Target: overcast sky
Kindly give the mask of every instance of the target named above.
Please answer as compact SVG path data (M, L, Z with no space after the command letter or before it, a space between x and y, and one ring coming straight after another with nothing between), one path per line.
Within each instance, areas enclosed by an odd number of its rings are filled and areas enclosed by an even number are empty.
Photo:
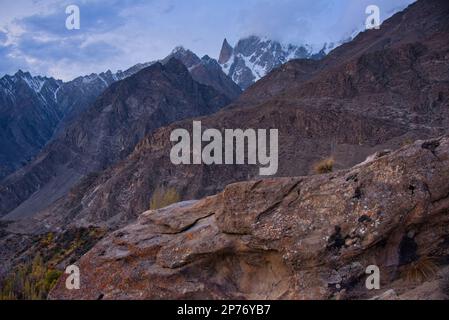
M268 37L286 43L318 45L327 42L340 40L363 26L366 19L365 10L368 5L375 4L381 8L381 18L385 19L410 4L415 0L67 0L0 0L0 77L6 73L13 74L19 69L36 74L51 76L65 80L94 72L123 70L137 63L159 59L168 55L175 46L182 45L200 55L208 54L217 58L223 40L225 36L233 46L238 39L252 34ZM81 15L81 30L66 30L65 23L67 16L64 9L71 4L79 5Z

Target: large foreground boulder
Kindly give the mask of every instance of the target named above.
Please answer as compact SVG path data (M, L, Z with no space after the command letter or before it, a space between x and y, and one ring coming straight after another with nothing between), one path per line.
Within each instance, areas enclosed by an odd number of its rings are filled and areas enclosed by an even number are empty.
M113 233L102 240L77 263L81 272L81 290L66 290L64 276L50 295L51 299L211 299L351 299L393 297L398 299L422 297L444 298L442 272L448 262L449 244L449 136L429 141L419 141L393 153L385 152L377 154L352 169L318 176L272 179L232 184L220 194L197 201L179 203L163 209L143 213L137 222ZM372 265L380 267L381 289L369 291L365 287L367 267Z

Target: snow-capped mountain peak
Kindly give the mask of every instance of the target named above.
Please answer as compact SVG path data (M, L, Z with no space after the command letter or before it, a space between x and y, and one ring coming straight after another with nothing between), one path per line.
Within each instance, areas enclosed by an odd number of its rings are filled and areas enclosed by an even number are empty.
M247 88L270 72L273 69L293 59L321 59L332 50L342 43L326 43L318 46L314 45L304 45L282 44L277 41L271 40L265 37L249 36L238 41L233 48L225 38L224 40L218 61L226 74L243 89Z

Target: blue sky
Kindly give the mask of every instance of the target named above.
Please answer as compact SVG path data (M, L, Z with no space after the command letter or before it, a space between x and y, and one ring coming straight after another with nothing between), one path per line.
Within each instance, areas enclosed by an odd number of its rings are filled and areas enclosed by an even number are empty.
M413 0L138 0L0 0L0 75L14 73L19 69L36 74L51 76L65 80L94 72L123 70L137 63L155 60L165 57L175 46L182 45L200 55L208 54L213 57L218 56L222 41L226 37L232 45L240 38L253 34L267 37L287 43L319 45L323 43L340 40L363 26L366 18L365 8L373 3L381 8L381 18L385 19L415 1ZM66 30L65 23L67 16L64 9L71 4L79 5L81 17L81 30Z

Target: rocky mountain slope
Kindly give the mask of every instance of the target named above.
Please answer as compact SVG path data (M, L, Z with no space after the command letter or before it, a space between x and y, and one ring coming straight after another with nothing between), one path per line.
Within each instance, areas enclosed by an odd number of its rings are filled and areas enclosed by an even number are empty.
M211 58L207 55L200 59L198 56L191 51L182 47L178 47L173 50L171 54L161 61L163 63L168 62L171 58L175 58L181 61L189 70L193 78L200 83L214 87L218 91L226 95L233 100L237 98L242 92L239 86L229 77L222 71L220 66L216 60Z
M320 176L258 180L230 185L220 194L197 201L183 202L160 210L144 212L137 222L115 232L101 241L77 262L82 274L82 290L66 290L64 275L50 295L51 299L367 299L391 289L388 295L406 299L448 298L440 288L442 274L437 273L448 264L449 248L447 241L449 234L449 136L437 139L417 142L394 153L378 154L354 168ZM366 270L372 264L381 269L381 290L370 291L365 288Z
M84 176L92 172L102 170L117 161L126 157L143 137L158 128L174 121L216 112L231 101L227 96L218 92L210 86L203 85L193 80L187 68L179 61L173 58L164 65L157 63L124 80L112 84L89 109L85 112L55 140L45 148L35 161L5 179L0 188L0 213L4 215L16 209L8 218L30 215L50 204L63 195Z
M449 7L444 1L419 2L388 20L380 31L369 31L358 36L353 42L343 45L321 61L300 60L292 61L277 69L246 91L235 103L213 115L201 118L203 129L210 128L279 128L279 176L284 177L312 174L314 165L321 160L332 157L336 169L348 168L364 160L369 154L386 149L396 149L415 140L438 136L447 132L449 127L449 94L447 66L449 24L447 19ZM170 161L170 133L177 128L191 129L192 121L187 120L160 129L140 142L130 156L102 173L86 179L65 197L37 215L34 222L25 224L36 226L63 225L88 226L92 224L115 228L137 218L140 213L148 209L153 194L156 190L175 188L183 200L197 199L220 192L230 183L258 178L258 168L254 166L173 166Z
M317 60L322 58L333 49L341 44L324 44L320 50L316 50L309 45L299 46L290 44L284 45L276 41L256 36L250 36L239 40L235 47L231 46L226 39L224 40L218 61L225 73L230 77L244 90L265 76L275 68L293 59L312 59ZM350 41L349 39L341 43Z
M47 77L33 76L27 72L20 71L12 76L6 75L0 79L0 144L1 148L0 157L0 180L33 159L47 143L70 123L86 110L105 89L115 82L124 79L152 63L135 66L124 72L114 74L110 71L103 73L79 77L69 82L64 82Z
M20 71L12 76L5 76L0 79L0 144L1 148L0 155L0 180L8 174L15 170L32 157L43 147L52 136L54 131L63 117L65 111L56 101L55 94L62 84L61 82L50 78L38 77L32 77L31 74Z
M50 78L37 76L33 77L27 72L18 71L13 77L7 75L0 79L0 145L2 146L0 154L0 180L32 160L51 139L58 136L66 127L72 123L95 101L104 90L114 83L127 78L147 67L154 65L154 61L136 65L124 71L113 73L109 70L99 74L94 73L86 76L80 76L69 82L64 82ZM224 74L216 61L206 56L202 59L198 58L193 52L180 47L160 62L167 63L173 56L182 61L189 69L194 79L200 83L212 86L232 99L237 98L241 93L241 89L228 77Z

